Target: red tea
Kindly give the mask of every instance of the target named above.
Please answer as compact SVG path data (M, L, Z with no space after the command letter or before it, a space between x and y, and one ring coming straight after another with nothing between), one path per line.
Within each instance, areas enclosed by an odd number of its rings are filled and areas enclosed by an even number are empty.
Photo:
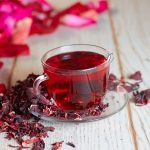
M102 99L104 96L106 92L108 78L109 72L109 65L100 65L103 64L107 59L102 55L97 53L84 51L74 51L76 52L71 52L59 54L51 57L46 60L46 64L50 67L44 67L44 72L48 74L49 78L49 80L45 81L49 94L53 97L56 102L58 106L64 110L83 110L97 104L101 103Z

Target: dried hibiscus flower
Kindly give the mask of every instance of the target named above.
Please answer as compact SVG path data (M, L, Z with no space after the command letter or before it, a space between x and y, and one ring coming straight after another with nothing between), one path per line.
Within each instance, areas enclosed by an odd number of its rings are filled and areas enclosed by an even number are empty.
M129 78L130 79L137 80L141 80L142 82L142 76L140 71L136 71L135 73L130 75Z
M66 144L74 148L75 148L75 144L71 142L67 142Z
M135 104L138 106L142 106L148 104L150 101L150 89L147 89L140 92L138 90L140 86L141 85L139 85L142 80L142 76L140 71L136 71L136 72L130 75L129 78L130 79L132 79L136 81L133 83L128 82L120 79L121 80L117 79L117 78L114 74L110 74L109 78L109 82L108 89L114 91L119 91L117 90L119 86L123 87L125 90L126 88L126 92L132 92L135 100Z
M109 77L108 88L110 91L117 91L117 87L120 86L124 88L129 93L134 91L138 89L139 87L139 82L131 83L121 79L118 79L115 75L111 73ZM134 77L135 75L139 74L137 71L136 73L130 76L130 79ZM139 78L141 77L137 78L135 79L141 79Z
M108 87L109 90L112 91L116 91L117 90L117 86L121 83L120 82L115 75L111 73L109 76Z
M140 92L139 91L133 92L134 97L136 105L138 106L142 106L148 104L150 101L150 89L146 89L148 90L144 90Z
M34 143L33 146L32 150L44 150L45 148L45 144L43 140L39 140L39 141Z
M43 138L47 137L47 133L48 131L52 131L52 132L56 129L53 127L44 127L40 122L39 124L38 120L29 113L28 108L30 107L31 103L26 93L26 88L32 86L34 80L37 76L32 74L32 75L27 76L29 77L24 81L19 81L17 85L6 91L4 95L0 96L0 132L6 132L6 139L15 139L19 145L18 150L20 148L26 147L26 145L33 143L33 148L37 150L38 150L39 146L41 149L45 147L43 142L42 139ZM29 137L29 139L24 140L25 135ZM32 119L32 121L29 120Z
M52 149L50 150L60 150L64 141L60 141L62 142L56 142L52 144Z

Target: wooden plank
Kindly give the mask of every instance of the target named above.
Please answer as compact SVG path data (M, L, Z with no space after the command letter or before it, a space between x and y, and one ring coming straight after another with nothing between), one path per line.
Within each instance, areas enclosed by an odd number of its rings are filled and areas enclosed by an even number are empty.
M10 86L11 78L13 73L16 62L14 58L0 58L0 62L1 60L4 64L2 68L0 70L0 83L4 83L7 87L8 89ZM5 133L1 133L0 136L0 142L3 143L1 147L0 146L0 150L10 150L8 146L8 144L10 144L14 143L13 139L12 141L7 141L5 138L6 134Z
M121 64L123 68L123 74L127 77L128 73L132 73L137 70L141 70L141 71L143 75L144 83L141 87L144 89L150 87L150 77L149 79L150 71L149 62L150 54L149 49L150 47L149 42L149 38L148 33L150 33L150 29L149 28L150 24L150 20L148 19L147 19L150 12L149 8L150 2L150 1L146 0L140 1L141 0L136 0L132 1L128 0L120 1L112 0L112 7L116 8L116 12L114 15L110 14L111 15L114 26L115 33L115 37L119 43L118 47L119 47ZM128 108L128 112L129 118L131 125L132 138L135 150L136 149L149 150L150 146L150 141L149 122L150 106L148 105L141 108L136 106L132 103L131 102Z
M0 70L0 83L4 83L5 85L9 87L10 85L11 75L12 75L16 60L15 62L15 59L11 58L0 58L0 62L1 60L3 62L3 66Z
M130 132L128 126L128 118L127 111L125 108L123 111L107 119L100 121L88 123L79 124L65 123L58 123L42 122L46 125L52 125L56 127L56 131L49 134L49 138L45 140L46 144L46 149L50 149L50 144L54 142L63 140L66 142L71 141L76 144L76 150L92 150L90 149L99 150L132 150L133 148L131 140ZM29 39L28 43L31 49L31 56L18 58L16 64L14 68L12 79L12 84L15 84L16 80L23 79L31 72L42 74L42 68L40 60L41 57L46 51L58 46L63 45L75 43L83 43L94 44L99 45L108 49L114 52L116 58L118 57L115 50L115 46L112 39L112 33L108 15L109 14L105 13L100 16L99 24L94 26L78 29L74 29L67 27L60 27L54 34L41 36L34 36ZM118 59L115 60L112 65L112 71L116 74L120 75L118 65ZM55 7L64 7L63 5L70 1L69 0L64 3L58 3ZM63 149L66 150L72 149L68 146L64 146ZM6 145L1 148L7 149ZM13 141L9 141L14 145L15 144Z

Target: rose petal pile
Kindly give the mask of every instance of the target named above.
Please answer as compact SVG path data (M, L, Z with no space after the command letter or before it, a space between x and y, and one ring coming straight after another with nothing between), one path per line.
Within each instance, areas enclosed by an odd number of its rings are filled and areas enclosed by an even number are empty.
M0 23L1 21L0 28L0 57L9 57L27 54L29 54L29 50L27 45L24 44L25 39L28 37L28 34L30 30L31 22L29 18L30 18L31 14L31 9L23 7L23 6L19 4L14 1L2 0L4 1L0 1ZM23 26L26 26L26 28L23 28ZM23 32L22 33L22 34L19 33Z
M36 34L45 34L53 32L57 29L59 25L65 25L73 27L81 27L94 24L97 22L97 18L98 14L108 9L108 4L106 0L100 0L100 1L96 3L90 2L86 4L81 4L83 3L78 2L66 9L59 12L56 12L50 3L49 3L45 0L20 0L22 1L14 0L2 0L4 1L0 1L0 23L1 21L0 28L0 57L13 57L23 55L29 55L29 50L28 45L24 44L26 39L31 35Z

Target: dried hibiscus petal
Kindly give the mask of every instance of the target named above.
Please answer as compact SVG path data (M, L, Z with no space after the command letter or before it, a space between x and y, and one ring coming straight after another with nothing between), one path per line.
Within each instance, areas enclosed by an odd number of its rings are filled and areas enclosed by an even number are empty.
M44 150L45 148L45 144L43 140L42 139L40 140L39 141L34 143L32 149L33 150Z
M62 142L56 142L52 144L52 150L60 150L60 148L61 148L64 141L60 141Z
M38 142L40 139L39 137L34 137L36 138L28 139L24 140L22 144L22 145L31 144Z
M148 90L144 90L140 92L139 91L133 92L134 98L135 98L135 102L137 106L142 106L148 104L150 101L150 89L146 89Z
M66 144L74 148L75 148L75 144L71 142L67 142Z
M117 78L114 74L110 73L109 78L109 80L117 80Z
M116 91L117 89L117 87L120 83L120 81L116 79L116 77L112 74L111 73L109 78L108 85L108 89L111 91Z
M49 131L54 132L55 128L53 127L44 127L43 131L44 130L45 131Z
M139 87L139 83L135 83L123 82L122 87L124 87L127 91L128 93L132 92L136 90L138 90Z
M142 80L142 76L140 71L136 71L135 73L130 75L129 78L129 79L138 80Z

